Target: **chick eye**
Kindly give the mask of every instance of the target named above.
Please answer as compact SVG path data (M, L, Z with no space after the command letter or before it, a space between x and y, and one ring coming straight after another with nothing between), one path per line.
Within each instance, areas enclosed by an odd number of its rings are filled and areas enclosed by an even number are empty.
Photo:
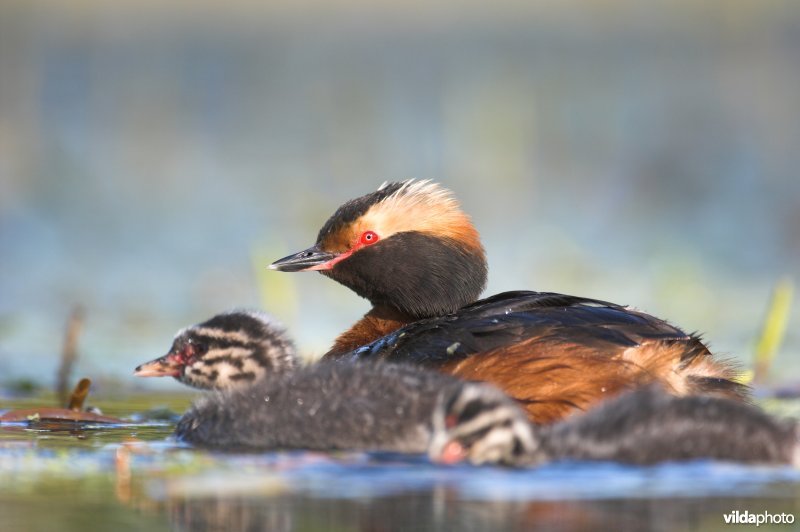
M378 235L374 232L369 230L361 234L360 240L361 245L370 245L376 243L379 239Z
M206 354L208 350L208 346L206 344L198 342L192 342L193 350L193 354L195 357L202 356Z
M181 359L184 364L192 364L196 359L205 355L208 350L208 346L204 343L193 340L189 340L180 351L180 355Z

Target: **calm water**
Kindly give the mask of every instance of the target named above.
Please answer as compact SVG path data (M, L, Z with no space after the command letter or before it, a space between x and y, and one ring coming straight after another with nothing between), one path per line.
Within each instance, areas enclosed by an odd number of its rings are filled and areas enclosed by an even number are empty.
M107 413L131 418L134 404L138 423L111 427L95 426L76 431L35 430L21 425L0 426L0 517L3 530L274 530L278 531L483 530L570 530L595 529L712 530L725 528L723 515L734 510L800 515L800 472L787 468L746 467L708 462L640 468L608 464L564 463L526 470L433 466L423 457L382 454L285 452L250 455L230 455L192 450L169 439L175 417L167 412L180 412L189 400L183 396L166 401L150 397L135 399L125 405L104 404ZM167 405L167 409L149 410L154 405Z

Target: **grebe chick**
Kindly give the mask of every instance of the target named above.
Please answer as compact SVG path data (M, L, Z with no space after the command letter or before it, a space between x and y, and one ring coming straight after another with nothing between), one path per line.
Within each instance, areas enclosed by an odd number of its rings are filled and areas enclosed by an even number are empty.
M191 387L206 389L222 389L248 386L270 375L292 371L297 365L294 345L282 326L265 314L257 311L235 310L219 314L204 322L182 329L177 333L168 354L137 367L134 374L141 377L157 377L170 376Z
M612 461L646 466L660 462L704 459L748 463L800 465L800 432L796 421L776 419L755 406L729 399L705 396L674 397L653 385L629 392L610 400L583 414L579 414L552 425L538 426L527 423L526 415L502 395L481 389L462 394L448 403L439 403L433 420L434 432L428 452L433 461L449 463L466 460L476 464L491 463L519 466L563 460Z
M304 367L296 363L294 348L283 329L265 314L245 311L231 311L179 331L168 354L138 367L135 374L141 376L171 376L190 386L215 390L194 403L178 423L175 433L180 439L202 447L229 450L296 448L322 450L378 450L421 453L426 451L431 433L431 416L440 395L452 393L465 385L461 380L436 372L427 372L419 368L385 364L339 364L330 362Z
M325 358L329 360L375 360L422 365L466 379L491 382L525 405L530 419L538 423L550 423L627 390L655 381L675 395L709 394L738 399L748 396L747 388L735 381L736 371L729 363L715 359L699 338L646 313L607 302L561 294L524 291L506 292L476 302L486 283L487 269L485 254L475 227L448 190L430 181L407 181L384 184L376 191L341 205L321 228L314 246L274 262L269 268L287 272L319 271L369 300L373 309L337 339Z

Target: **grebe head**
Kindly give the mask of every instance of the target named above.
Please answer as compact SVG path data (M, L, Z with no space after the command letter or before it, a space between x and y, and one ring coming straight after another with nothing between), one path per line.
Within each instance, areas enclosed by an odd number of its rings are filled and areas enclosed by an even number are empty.
M207 321L181 330L177 333L168 354L137 367L134 374L141 377L170 376L183 383L196 388L215 389L233 388L247 386L270 374L275 374L291 370L296 366L294 346L283 328L266 315L259 312L237 310L217 315Z
M409 181L385 183L376 191L341 205L321 228L314 246L274 262L269 268L286 272L319 271L351 289L377 307L388 307L414 318L432 317L449 313L477 299L485 286L487 273L485 254L478 233L449 190L429 181Z

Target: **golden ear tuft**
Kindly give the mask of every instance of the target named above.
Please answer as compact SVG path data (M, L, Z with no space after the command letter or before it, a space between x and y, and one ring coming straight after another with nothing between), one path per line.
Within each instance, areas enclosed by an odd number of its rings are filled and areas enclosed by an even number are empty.
M360 219L360 227L376 230L384 238L398 232L417 231L455 240L468 247L482 251L479 237L468 216L462 211L458 202L450 190L430 180L416 180L410 179L403 182L397 190L375 205ZM389 184L383 183L382 188Z
M450 190L431 180L418 180L410 179L403 182L403 185L395 192L384 200L382 203L393 207L404 208L411 208L421 205L429 207L434 207L438 210L460 210L459 205ZM385 182L382 187L386 186Z

